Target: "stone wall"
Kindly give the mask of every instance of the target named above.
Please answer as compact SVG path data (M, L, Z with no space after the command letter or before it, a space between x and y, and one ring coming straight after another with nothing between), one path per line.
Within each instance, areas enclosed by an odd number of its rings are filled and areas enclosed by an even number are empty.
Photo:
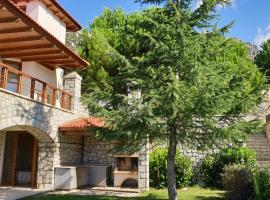
M111 164L113 169L116 165L115 158L114 160L114 155L112 152L112 151L118 143L116 142L118 141L108 141L96 139L93 135L88 135L90 136L85 136L84 149L84 156L83 161L84 163L97 164Z
M68 136L60 134L60 141L59 145L60 145L59 149L60 157L60 164L62 165L79 164L83 162L82 158L83 154L82 155L83 149L83 136Z
M181 154L182 155L190 159L192 164L193 172L194 174L193 181L197 183L202 183L205 177L201 169L201 164L204 158L208 155L210 155L215 154L219 152L221 148L225 147L226 146L220 147L216 147L218 146L205 150L199 150L194 148L190 148L180 144L178 148Z

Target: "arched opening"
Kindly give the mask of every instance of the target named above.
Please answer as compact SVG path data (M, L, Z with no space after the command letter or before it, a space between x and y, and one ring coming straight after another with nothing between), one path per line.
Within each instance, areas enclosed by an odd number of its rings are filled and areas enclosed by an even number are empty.
M46 132L39 128L27 125L14 125L16 126L4 127L0 132L0 185L5 186L19 186L35 188L42 189L51 189L53 184L53 179L54 173L53 169L55 152L55 146L53 138Z
M126 188L138 188L138 181L135 179L129 179L131 178L127 179L122 183L121 187Z
M38 151L38 141L33 135L28 132L24 131L10 131L6 132L4 153L3 164L2 181L2 185L7 186L20 186L36 188L37 186L37 173Z

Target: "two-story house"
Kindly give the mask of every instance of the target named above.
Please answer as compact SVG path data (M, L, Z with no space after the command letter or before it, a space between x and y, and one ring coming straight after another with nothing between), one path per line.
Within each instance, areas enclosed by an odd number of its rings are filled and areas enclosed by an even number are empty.
M89 115L80 102L81 92L81 77L75 72L67 74L67 71L88 67L89 64L65 45L66 31L75 32L82 28L62 7L56 0L0 0L0 186L19 186L43 189L75 188L81 186L105 186L110 185L119 187L124 186L136 186L143 191L149 187L148 149L146 145L142 147L141 151L134 155L116 155L110 151L117 145L117 141L106 141L95 138L89 129L94 126L103 126L102 120Z

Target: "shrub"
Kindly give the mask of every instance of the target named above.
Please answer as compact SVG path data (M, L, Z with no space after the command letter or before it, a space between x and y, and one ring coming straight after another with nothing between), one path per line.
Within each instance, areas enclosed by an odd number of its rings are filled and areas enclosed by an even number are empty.
M168 187L167 186L167 149L161 148L156 148L150 155L150 183L151 187L160 188ZM187 186L191 183L191 180L193 175L192 171L191 162L188 158L182 156L181 157L179 152L177 152L176 159L176 182L177 188L179 188Z
M222 175L222 182L225 190L227 191L225 197L229 200L247 200L251 199L253 192L253 171L248 166L239 164L234 164L236 165L231 165L225 166L224 171Z
M235 147L233 148L229 148L223 149L217 154L208 156L203 160L201 166L203 174L204 172L205 178L205 182L207 186L222 188L221 174L223 170L226 165L239 164L245 165L249 167L250 168L254 168L256 165L256 153L253 151L247 148L239 147Z
M266 170L261 170L263 171L257 171L254 175L254 187L256 200L269 200L270 198L270 172Z

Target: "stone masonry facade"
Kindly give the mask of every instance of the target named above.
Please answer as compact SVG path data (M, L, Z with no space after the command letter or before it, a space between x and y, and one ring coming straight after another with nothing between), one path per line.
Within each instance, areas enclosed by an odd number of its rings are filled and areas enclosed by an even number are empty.
M80 101L81 93L81 78L78 74L73 72L65 77L65 87L64 89L73 95L74 99L72 103L72 112L47 105L42 104L26 97L6 91L0 89L0 175L0 180L1 180L3 168L5 143L5 135L10 131L24 131L29 133L37 139L39 148L38 161L37 187L40 189L54 189L54 169L55 167L67 164L98 163L107 163L115 167L115 161L113 155L106 150L110 150L114 143L111 141L95 141L96 139L90 135L85 137L84 145L82 136L66 136L59 133L58 128L60 124L81 117L88 116L88 113L82 105ZM142 190L147 190L149 185L148 148L142 147L142 149L139 155L139 188Z

